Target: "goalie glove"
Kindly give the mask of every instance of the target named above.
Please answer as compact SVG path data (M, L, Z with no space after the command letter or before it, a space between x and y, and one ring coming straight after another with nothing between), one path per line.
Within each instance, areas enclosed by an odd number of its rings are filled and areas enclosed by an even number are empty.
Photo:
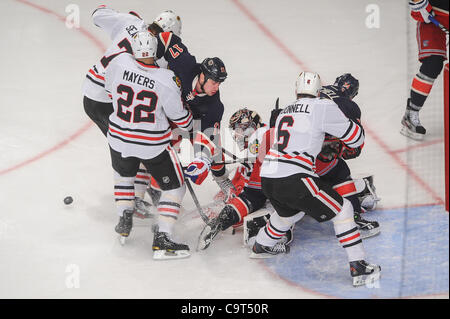
M209 159L200 157L202 158L195 158L193 162L191 162L185 170L185 175L191 179L195 184L200 185L206 178L210 169L211 165L211 163Z
M421 22L429 23L431 22L429 18L430 15L434 16L435 15L431 5L430 5L428 0L423 0L414 2L413 0L409 0L409 4L411 11L411 15L414 20Z

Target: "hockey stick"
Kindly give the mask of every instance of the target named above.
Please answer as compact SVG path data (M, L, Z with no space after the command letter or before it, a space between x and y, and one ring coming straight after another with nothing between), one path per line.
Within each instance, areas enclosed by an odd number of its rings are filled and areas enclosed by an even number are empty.
M195 205L202 219L205 223L208 223L209 219L205 214L202 209L199 202L197 197L188 178L185 177L185 182L189 191L191 195Z
M429 19L432 23L438 27L444 32L447 34L449 34L449 30L444 27L446 26L443 26L440 22L436 20L434 16L430 15L429 14Z

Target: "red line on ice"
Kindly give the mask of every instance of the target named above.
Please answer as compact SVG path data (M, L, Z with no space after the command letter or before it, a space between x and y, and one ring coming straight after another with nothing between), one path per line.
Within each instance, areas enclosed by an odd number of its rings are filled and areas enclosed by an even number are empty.
M67 144L80 136L90 128L94 124L90 121L85 124L74 133L67 138L46 150L32 157L12 166L5 169L0 170L0 175L3 175L20 168L32 163L58 150L67 145ZM26 0L16 0L16 1L50 15L52 15L61 21L65 23L66 17L40 5L30 2ZM93 42L98 49L102 51L102 52L106 50L103 44L88 31L81 27L77 28L73 28Z
M444 142L444 139L442 138L438 138L440 139L435 139L427 142L423 142L419 144L414 145L401 149L391 151L395 153L400 153L407 152L411 150L421 148L430 146L436 144L440 144Z

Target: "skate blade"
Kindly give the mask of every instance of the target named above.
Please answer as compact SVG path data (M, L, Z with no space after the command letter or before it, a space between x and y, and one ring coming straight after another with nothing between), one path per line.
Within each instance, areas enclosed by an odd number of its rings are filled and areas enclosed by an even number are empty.
M423 141L424 137L424 134L421 134L410 131L407 127L402 127L401 131L399 132L403 135L417 141Z
M381 230L380 227L377 227L377 228L369 230L361 230L360 228L360 234L362 239L370 238L371 237L375 236L379 234Z
M126 243L126 240L128 236L124 236L120 235L118 237L119 242L123 247Z
M197 244L196 251L203 250L207 249L211 243L212 242L212 238L208 240L204 239L205 235L211 231L211 227L209 226L205 226L201 233L200 233Z
M364 285L370 285L379 280L379 279L381 275L381 271L380 269L376 269L373 274L368 275L364 275L355 277L353 277L353 286L356 287Z
M190 252L187 250L168 251L166 250L155 250L153 253L153 259L157 260L161 260L178 259L187 258L190 256Z

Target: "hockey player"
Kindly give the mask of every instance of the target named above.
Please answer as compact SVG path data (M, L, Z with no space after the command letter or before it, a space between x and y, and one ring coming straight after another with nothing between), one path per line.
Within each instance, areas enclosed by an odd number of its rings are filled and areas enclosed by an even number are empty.
M241 176L245 181L242 190L229 198L226 204L217 217L210 220L205 226L200 235L198 249L204 249L208 248L212 241L220 231L224 231L232 226L241 224L246 216L262 208L265 204L267 199L261 190L260 168L266 154L269 150L270 146L273 141L273 135L268 125L264 124L257 112L245 108L241 108L230 117L229 123L229 127L232 131L232 135L239 147L241 151L246 150L248 162L239 167L235 176ZM286 241L290 242L292 238L292 232L290 229L286 236Z
M201 63L197 63L196 59L188 50L179 37L172 33L164 32L159 34L158 57L163 57L168 61L168 66L179 78L181 82L183 102L188 105L194 117L194 129L190 136L191 141L194 147L194 159L185 170L186 175L196 184L201 185L211 169L213 178L219 186L225 193L229 193L232 186L225 165L214 165L213 162L220 162L223 158L220 139L220 125L224 110L224 106L220 99L219 87L227 77L227 72L223 62L219 57L205 58Z
M310 72L301 72L296 83L297 100L285 108L278 117L275 126L276 133L275 142L266 156L261 167L261 179L263 192L268 197L276 212L272 214L267 225L259 230L255 243L252 248L251 258L263 258L289 252L289 246L280 242L280 238L302 217L301 211L320 222L332 220L337 238L347 254L350 265L350 272L355 286L378 280L381 269L378 265L370 264L365 261L365 252L359 231L353 217L353 209L351 203L340 195L327 183L320 179L314 170L315 159L321 150L326 133L340 138L349 148L356 148L364 143L364 131L361 124L347 118L332 100L317 98L321 87L319 74Z
M112 41L104 55L93 67L89 69L83 84L83 98L84 110L91 120L98 126L102 133L106 136L108 128L108 120L110 115L113 111L113 107L111 99L105 91L105 81L104 76L105 68L116 56L122 52L127 52L132 54L131 41L133 36L140 30L148 29L152 34L156 35L164 31L170 31L180 35L181 33L181 18L169 10L163 12L155 18L154 22L148 25L140 17L137 13L131 11L127 14L118 12L103 5L94 10L92 16L94 24L106 32ZM142 216L150 216L149 211L150 204L143 200L150 177L142 165L137 174L135 183L136 191L136 212ZM168 64L163 61L157 61L161 64Z
M410 96L407 100L407 104L405 113L401 121L402 126L401 133L415 140L423 140L426 130L422 125L419 118L419 112L423 106L429 94L436 79L442 70L443 66L443 62L447 59L447 53L446 34L439 28L431 23L429 16L433 16L438 21L448 29L449 27L449 0L410 0L409 3L412 18L416 20L417 24L418 58L421 64L419 71L415 76L411 85Z
M374 208L378 199L375 193L373 183L373 178L368 178L357 180L352 180L350 170L345 160L352 159L358 157L364 144L355 148L348 148L343 141L326 133L324 144L321 151L318 155L315 162L315 170L322 180L329 182L338 193L343 197L349 200L353 206L355 222L358 226L362 238L374 236L380 232L380 227L378 222L374 221L367 221L361 217L362 210L361 203L363 201L370 202L370 208ZM320 98L330 99L334 101L345 116L349 118L356 123L360 123L361 111L359 107L352 99L358 94L359 86L359 81L350 74L346 73L338 77L333 85L324 86L320 91Z
M189 246L172 241L171 236L174 224L178 216L185 191L184 176L178 157L170 145L172 135L169 120L178 125L180 129L188 130L192 128L192 114L181 103L179 83L172 71L159 68L155 63L157 39L147 31L139 31L133 36L131 44L134 56L126 52L120 53L105 67L105 88L112 98L114 110L110 116L107 137L110 148L115 184L115 197L119 220L115 231L124 237L129 236L133 223L132 219L135 205L134 180L141 162L158 183L162 190L161 199L157 207L159 214L158 224L154 234L153 249L155 259L184 258L189 256Z

